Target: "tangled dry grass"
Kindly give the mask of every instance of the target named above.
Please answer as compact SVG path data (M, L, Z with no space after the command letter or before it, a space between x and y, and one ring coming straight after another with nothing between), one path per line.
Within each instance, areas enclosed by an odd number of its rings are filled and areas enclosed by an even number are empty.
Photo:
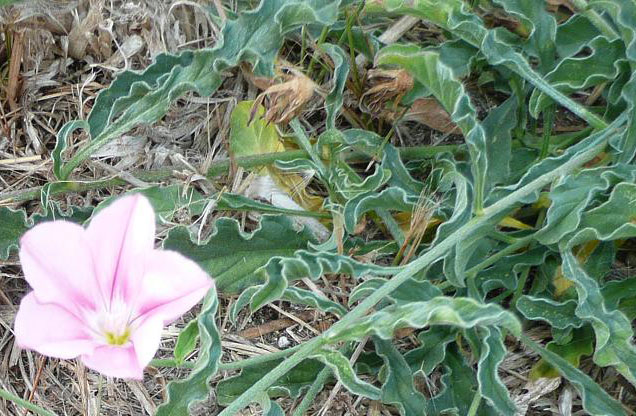
M7 193L39 187L53 179L50 153L55 143L55 134L67 120L86 117L99 91L110 83L121 70L146 68L158 53L214 46L219 30L209 18L206 8L215 7L216 2L172 1L56 0L16 5L0 9L0 205ZM79 177L88 180L117 176L135 186L146 185L126 172L169 167L174 173L167 183L189 184L208 194L223 187L233 190L244 189L251 178L240 170L211 182L201 175L213 160L226 159L230 112L238 100L255 99L260 91L238 71L228 76L222 88L209 99L188 95L174 103L169 113L160 123L135 129L99 151L83 168ZM166 382L187 375L187 369L149 367L143 382L108 379L88 370L80 362L50 359L32 352L20 350L14 343L12 328L17 305L27 289L17 257L13 256L7 262L0 262L0 387L61 415L151 415L164 399ZM295 309L284 303L265 308L252 317L243 315L236 326L229 323L228 312L234 299L222 296L218 323L223 336L224 362L275 351L301 343L330 325L333 318L317 312ZM570 386L561 384L560 379L539 383L531 383L526 375L537 357L519 347L509 354L502 368L504 381L527 414L566 414L580 400ZM391 415L394 410L331 388L319 397L310 414L337 415ZM62 206L92 206L110 195L122 192L126 185L55 197ZM613 371L595 369L595 378L617 397L625 399L628 389ZM419 124L414 130L404 125L403 138L409 145L419 141L431 142L447 136ZM158 357L170 357L178 334L191 315L166 328ZM322 279L319 290L345 300L351 284L336 277ZM217 414L217 405L212 394L208 402L198 406L193 415ZM0 400L0 415L26 415L25 411L6 401ZM423 390L433 394L440 386L439 373L424 382ZM205 234L220 213L214 212L199 224ZM36 200L20 204L31 213L41 210L40 202ZM539 340L550 336L547 330L536 330L530 334ZM298 402L283 398L280 403L287 412ZM418 341L408 334L399 341L406 344ZM255 406L243 414L260 414ZM240 217L249 229L251 218ZM161 236L174 224L165 224ZM237 7L232 0L226 6ZM229 375L220 373L216 379Z

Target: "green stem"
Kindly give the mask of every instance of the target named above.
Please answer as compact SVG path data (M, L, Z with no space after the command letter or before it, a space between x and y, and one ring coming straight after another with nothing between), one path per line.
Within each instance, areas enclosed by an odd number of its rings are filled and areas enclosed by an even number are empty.
M290 150L288 151L262 154L237 158L234 160L235 164L246 169L250 169L261 166L273 164L277 161L288 161L300 158L306 158L310 156L305 150ZM117 177L103 180L86 182L78 181L65 181L55 182L56 186L51 189L49 195L63 194L69 192L80 192L123 185L127 183L124 179ZM463 152L464 147L460 145L445 145L441 146L419 146L398 149L403 160L426 159L445 152L458 153ZM35 187L27 190L0 193L0 203L14 203L40 199L42 187ZM141 170L130 173L136 178L148 182L159 182L171 178L175 170L167 168L147 171ZM209 168L206 177L211 178L230 172L230 160L213 161ZM370 156L362 152L353 152L346 155L346 161L351 163L368 161Z
M466 271L467 276L474 276L480 271L488 267L497 262L501 258L518 250L529 244L532 239L534 238L534 234L530 234L530 235L517 239L517 241L507 246L486 259L480 263L474 266Z
M468 416L474 416L476 415L478 410L481 403L482 397L478 389L475 393L469 409L467 415Z
M547 157L549 153L550 142L553 126L553 121L556 109L556 105L552 104L543 112L544 116L543 131L543 140L541 149L539 159L543 159Z
M331 339L344 331L361 318L367 314L370 309L414 275L440 258L459 242L466 239L476 230L497 215L514 207L522 199L572 171L595 157L605 148L607 139L616 131L610 127L597 137L595 145L575 156L552 171L541 176L501 199L497 202L485 208L482 216L474 218L415 260L403 267L401 271L379 288L373 292L339 321L319 336L305 343L297 352L286 359L246 390L218 416L226 416L234 415L244 408L277 380L305 359L311 356L319 348L329 343Z
M17 396L2 388L0 388L0 397L9 401L13 402L18 405L35 413L42 416L57 416L56 414L36 405Z
M307 77L311 78L312 73L314 64L317 59L316 56L318 55L320 47L325 41L327 36L329 32L329 28L328 26L324 26L322 30L319 38L316 45L316 49L313 54L307 69Z
M301 416L306 415L309 408L312 404L315 398L318 394L323 389L324 385L331 375L333 370L326 366L318 375L303 398L301 402L298 406L293 412L292 416Z

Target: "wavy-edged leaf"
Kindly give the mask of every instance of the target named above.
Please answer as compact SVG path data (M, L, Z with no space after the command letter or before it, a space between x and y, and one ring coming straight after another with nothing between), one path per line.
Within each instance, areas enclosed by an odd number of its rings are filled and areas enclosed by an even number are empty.
M27 219L26 212L23 210L15 210L5 207L0 207L0 222L3 226L0 226L0 260L6 260L8 257L11 251L18 248L18 244L20 237L31 227L30 223Z
M568 94L607 82L615 79L622 72L622 63L625 58L624 46L621 40L610 41L603 37L598 37L590 41L587 46L591 51L590 55L583 57L573 57L562 60L552 71L545 75L546 80L563 93ZM549 105L552 101L549 97L535 90L530 99L529 107L531 112L535 117Z
M445 358L447 345L456 339L457 329L447 326L433 326L427 330L420 332L417 336L420 346L412 349L405 353L404 358L409 364L414 374L420 373L426 376L430 374Z
M439 296L429 301L419 302L412 302L405 304L392 305L361 319L346 330L330 333L329 341L334 342L342 340L359 339L368 335L376 335L384 339L390 339L394 331L401 328L420 328L430 325L447 325L465 329L477 326L485 326L494 325L507 328L514 334L519 334L521 330L520 323L514 315L495 304L483 304L469 298L454 298Z
M495 327L490 326L483 329L486 333L481 348L481 355L478 364L478 368L477 375L480 393L493 407L500 415L511 415L516 414L517 410L506 388L498 374L498 369L504 358L506 353L506 349L503 340L503 336L500 330Z
M326 125L328 129L332 129L336 127L336 119L343 103L344 98L343 96L345 84L349 73L349 66L347 58L343 50L339 46L326 43L321 46L330 55L335 67L332 82L332 88L325 100L325 108L327 115Z
M571 383L576 387L580 394L582 399L584 409L592 415L596 416L617 415L615 416L626 415L620 403L615 400L587 375L572 365L565 359L554 353L542 347L526 336L522 336L523 343L539 354L542 358L553 366Z
M216 201L215 209L219 210L242 211L254 211L262 213L275 214L281 214L290 216L313 217L321 218L328 214L319 213L312 211L289 209L283 208L257 201L239 194L226 193L222 193Z
M348 201L345 206L344 213L344 224L348 232L353 233L357 223L362 216L367 212L379 209L406 212L412 212L418 202L418 197L409 194L401 188L395 187L390 187L378 193L368 193L360 195Z
M363 396L375 400L380 398L381 390L373 385L362 380L358 377L347 357L337 350L327 349L321 349L312 358L318 359L323 362L331 368L338 379L347 390L354 394Z
M575 328L581 327L584 323L575 315L575 311L577 304L575 301L571 300L561 303L550 299L524 295L517 300L516 307L519 312L527 319L532 320L542 320L549 323L552 327L560 329Z
M374 264L358 262L350 257L329 252L323 251L314 252L306 250L298 250L290 257L273 257L259 272L265 282L251 298L250 303L251 310L254 311L271 302L281 297L291 282L307 277L314 280L327 273L342 273L350 275L356 278L364 274L383 275L391 275L397 273L401 268L379 266Z
M438 296L442 295L442 291L438 288L428 281L419 281L412 278L402 284L388 295L389 299L396 303L404 303L430 300ZM384 285L388 280L381 278L372 278L366 280L355 288L349 296L348 302L350 306L356 302L363 299Z
M386 370L386 378L382 386L381 395L381 402L393 405L399 409L401 415L406 416L410 416L425 415L426 401L424 395L415 389L413 382L413 375L409 366L405 358L389 340L384 340L375 336L373 340L377 354L383 358Z
M233 219L223 218L218 219L215 224L215 231L208 240L197 244L186 227L176 227L169 232L163 244L163 248L175 250L182 253L198 263L214 278L219 291L226 293L239 293L248 286L263 283L263 277L254 272L267 263L273 256L290 256L300 249L306 248L309 242L316 243L315 239L309 230L305 228L298 230L294 223L288 217L263 215L259 227L251 233L244 233L241 229L239 222Z
M221 355L221 338L215 321L218 302L216 291L213 287L207 294L197 320L200 342L200 349L199 356L190 375L185 380L176 380L169 383L167 389L167 401L159 407L156 416L180 416L188 414L190 405L206 399L210 393L209 382L216 372Z
M583 328L573 331L572 338L568 342L561 344L551 340L546 346L546 349L558 355L566 360L575 367L579 366L582 357L591 355L595 349L593 344L594 336L591 326L584 326ZM542 377L549 378L559 377L560 374L556 368L555 368L545 360L542 359L534 365L529 374L531 379L537 379Z
M292 369L270 386L267 390L268 396L273 397L288 396L292 398L296 398L313 383L318 373L324 368L324 364L317 360L313 359L309 359L303 361ZM243 369L239 375L225 378L218 383L215 390L217 401L221 406L226 406L236 399L240 395L274 368L281 363L281 360L273 360L261 364Z

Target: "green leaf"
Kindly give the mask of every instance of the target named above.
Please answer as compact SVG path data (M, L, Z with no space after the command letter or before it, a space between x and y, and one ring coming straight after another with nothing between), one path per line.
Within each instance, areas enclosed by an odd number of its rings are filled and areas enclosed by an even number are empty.
M441 380L442 384L442 389L440 393L429 400L427 404L427 413L433 415L453 414L459 416L468 415L473 398L478 387L473 368L468 365L455 344L450 344L443 363L446 371Z
M495 304L483 304L469 298L454 298L439 296L429 301L408 303L390 306L361 319L354 325L339 332L330 333L329 342L335 342L344 340L359 339L368 335L376 335L384 339L390 339L395 330L406 327L415 328L436 325L448 325L460 328L471 328L477 326L499 325L506 328L514 334L519 334L521 330L520 323L514 315Z
M383 358L387 372L381 391L381 402L393 405L399 409L401 415L406 416L425 415L426 401L424 395L415 389L413 382L413 375L407 362L390 340L384 340L374 336L374 341L376 352Z
M418 197L409 194L401 188L395 187L390 187L378 193L371 192L356 196L345 204L344 213L344 222L346 230L350 233L354 233L357 224L359 220L365 213L379 209L406 212L412 212L418 201Z
M324 214L311 211L288 209L278 207L251 199L242 195L229 193L222 193L217 199L215 208L218 210L243 211L254 211L262 213L275 214L282 214L290 216L313 217L323 218L324 216L331 217L327 214Z
M478 364L478 369L477 376L479 384L479 392L496 410L500 415L512 415L517 412L517 408L511 399L506 387L501 380L498 374L498 369L506 354L506 349L503 340L503 336L500 330L495 327L490 326L483 329L486 333L482 343L481 354Z
M179 334L174 350L174 356L177 363L183 363L186 357L195 349L199 333L198 319L193 319L188 324Z
M218 219L215 224L215 231L207 241L197 244L186 227L176 227L169 232L163 244L164 248L178 251L195 261L214 278L219 291L226 293L239 293L247 287L263 282L263 277L255 273L257 269L266 264L273 256L291 256L299 249L306 248L309 242L316 242L310 231L304 228L299 231L291 220L282 216L273 216L263 215L259 227L251 233L244 233L241 229L239 222L233 219L223 218Z
M575 55L589 43L591 39L594 39L601 34L599 30L592 23L588 18L580 14L574 14L566 21L558 26L556 36L556 46L557 52L560 58L567 58Z
M451 327L443 326L432 326L429 330L422 331L418 334L417 338L421 345L419 347L409 350L404 356L405 360L409 363L414 374L420 373L427 376L446 358L446 349L447 345L455 340L457 330Z
M519 312L527 319L534 320L542 320L549 323L552 327L560 329L575 328L581 327L583 323L575 314L577 303L572 300L560 303L550 299L536 297L524 295L517 300L516 307Z
M587 326L574 331L571 341L561 345L553 340L546 345L546 349L554 353L568 361L569 363L578 368L582 356L588 356L592 354L594 350L593 340L594 338L591 327ZM553 378L558 377L560 374L556 368L555 368L545 360L541 359L530 371L530 377L535 380L542 377Z
M426 301L442 295L441 290L428 281L419 281L412 278L402 284L389 295L392 302L399 303L405 303L422 301ZM366 297L378 289L388 281L386 279L378 278L371 278L366 280L355 288L349 296L348 303L350 306Z
M615 400L587 375L575 367L566 360L555 353L543 348L523 334L521 338L525 345L529 347L536 352L546 361L556 368L562 375L572 383L579 392L582 399L584 409L594 416L617 415L615 416L626 415L620 403Z
M267 391L270 397L288 396L292 398L296 398L313 383L318 373L324 368L324 364L317 360L313 359L309 359L303 361L275 382ZM245 391L270 371L281 363L281 360L270 361L243 369L239 375L225 378L218 383L215 391L218 403L222 406L227 406Z
M345 85L349 71L349 65L345 53L339 46L326 43L321 46L329 55L333 61L335 67L332 82L332 88L325 100L325 109L327 113L326 125L328 130L336 128L336 118L342 107L344 98L343 96Z
M305 250L296 250L293 256L281 257L274 257L262 268L258 271L265 282L251 298L250 305L252 312L268 303L280 298L292 281L301 279L306 277L315 280L325 274L332 273L343 273L357 278L362 275L368 274L381 275L391 275L398 272L400 268L379 266L371 263L362 263L355 260L350 257L329 252L323 251L314 252Z
M262 106L258 106L256 118L249 123L251 109L255 101L240 101L232 111L230 122L230 150L234 157L242 157L268 153L274 153L284 150L282 142L274 124L270 124L262 118L265 111Z
M200 339L200 349L199 356L191 373L186 379L173 381L168 384L166 402L159 407L156 416L180 416L188 414L190 405L206 399L209 394L209 382L216 372L221 355L221 339L215 321L218 304L216 290L213 288L208 292L197 320Z
M341 352L335 350L323 349L316 353L312 358L316 358L323 362L331 368L338 379L347 390L354 394L363 396L377 401L380 397L381 390L373 385L359 379L351 365L348 358L344 356Z
M0 260L6 260L8 257L11 251L18 248L18 243L21 236L28 230L31 225L27 219L26 212L21 209L16 211L6 207L0 207L0 222L2 225L0 228Z
M189 216L200 215L203 211L208 201L198 192L191 188L178 185L171 185L167 186L156 186L145 188L134 189L125 193L125 195L131 195L140 194L146 197L154 209L158 221L164 223L170 222L178 211L185 210ZM93 212L92 218L103 209L123 195L115 195L105 199L99 203Z

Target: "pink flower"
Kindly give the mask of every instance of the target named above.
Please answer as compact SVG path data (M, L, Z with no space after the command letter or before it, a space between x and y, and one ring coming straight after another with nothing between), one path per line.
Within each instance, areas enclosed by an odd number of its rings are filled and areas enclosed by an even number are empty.
M148 364L158 349L163 326L173 321L199 302L212 286L214 282L198 265L175 252L154 250L155 216L152 207L144 197L137 195L121 198L97 214L86 229L70 222L56 221L38 224L21 238L20 258L26 279L33 290L22 299L15 321L15 334L18 345L49 356L65 359L79 357L86 366L109 376L142 379L144 367Z

